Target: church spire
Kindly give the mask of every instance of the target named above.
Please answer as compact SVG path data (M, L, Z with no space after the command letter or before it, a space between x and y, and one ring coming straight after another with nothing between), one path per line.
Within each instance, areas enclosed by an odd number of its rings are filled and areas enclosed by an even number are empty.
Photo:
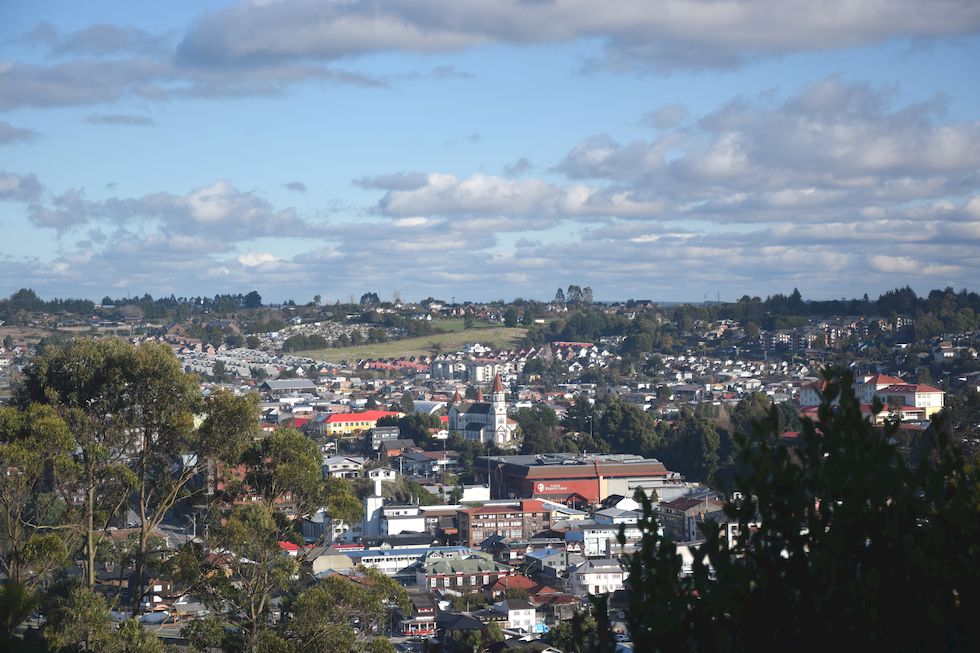
M504 388L503 388L501 376L498 371L495 375L493 382L493 387L492 391L495 393L504 393Z
M452 399L451 403L456 404L461 402L462 398L458 389L457 389Z
M482 402L484 401L484 397L482 389L482 387L478 387L477 389L476 400L478 402Z

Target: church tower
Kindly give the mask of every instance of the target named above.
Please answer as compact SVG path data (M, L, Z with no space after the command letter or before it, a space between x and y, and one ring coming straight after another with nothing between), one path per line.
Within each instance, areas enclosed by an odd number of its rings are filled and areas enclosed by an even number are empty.
M493 441L498 444L504 443L510 441L510 437L507 421L505 394L499 371L494 377L491 395L491 404L493 419L492 425L493 431Z
M374 482L374 493L364 499L364 513L362 530L362 534L366 536L376 536L381 534L381 519L385 500L382 495L382 480L378 477Z

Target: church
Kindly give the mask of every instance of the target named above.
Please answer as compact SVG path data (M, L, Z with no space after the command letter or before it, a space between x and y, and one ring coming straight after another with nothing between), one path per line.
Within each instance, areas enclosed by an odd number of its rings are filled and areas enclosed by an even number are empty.
M464 439L496 444L499 447L505 448L514 447L514 434L517 424L515 420L508 418L504 390L500 374L498 372L494 378L489 402L484 401L482 389L478 389L476 401L463 401L458 391L452 401L448 412L450 433L460 434Z

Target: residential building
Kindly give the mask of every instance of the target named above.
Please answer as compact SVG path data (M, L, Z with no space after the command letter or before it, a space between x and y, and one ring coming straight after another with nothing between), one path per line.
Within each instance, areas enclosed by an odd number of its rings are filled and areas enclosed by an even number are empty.
M524 600L516 599L504 599L493 604L493 609L506 617L505 627L509 629L521 631L529 633L534 631L536 622L536 610L531 604Z
M335 456L323 457L322 465L323 477L346 478L359 478L364 465L364 461L361 457Z
M514 575L517 571L512 567L498 563L487 557L477 553L466 557L430 555L416 565L416 584L431 590L451 590L461 593L471 592L502 577Z
M436 634L436 606L435 601L430 593L416 590L408 592L411 608L405 611L400 610L401 616L398 629L401 634L407 636L415 636L428 637Z
M492 536L497 535L510 540L528 540L532 535L551 527L551 513L538 500L520 500L522 501L489 503L480 507L458 510L457 515L460 543L469 546L476 546Z
M664 530L664 536L676 542L683 542L701 539L701 533L698 525L703 519L704 514L712 513L722 509L724 503L716 498L682 497L668 502L662 502L659 507L659 520Z
M622 589L625 581L628 577L628 572L617 559L607 558L606 559L588 560L569 569L568 586L570 592L580 596L591 595L595 596L610 593Z

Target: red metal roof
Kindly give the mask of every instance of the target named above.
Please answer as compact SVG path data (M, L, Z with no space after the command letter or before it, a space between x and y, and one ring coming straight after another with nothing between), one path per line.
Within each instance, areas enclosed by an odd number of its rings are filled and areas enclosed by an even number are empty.
M326 424L334 424L365 421L376 421L383 417L400 416L399 412L376 410L370 410L358 413L343 413L331 414L326 420Z

